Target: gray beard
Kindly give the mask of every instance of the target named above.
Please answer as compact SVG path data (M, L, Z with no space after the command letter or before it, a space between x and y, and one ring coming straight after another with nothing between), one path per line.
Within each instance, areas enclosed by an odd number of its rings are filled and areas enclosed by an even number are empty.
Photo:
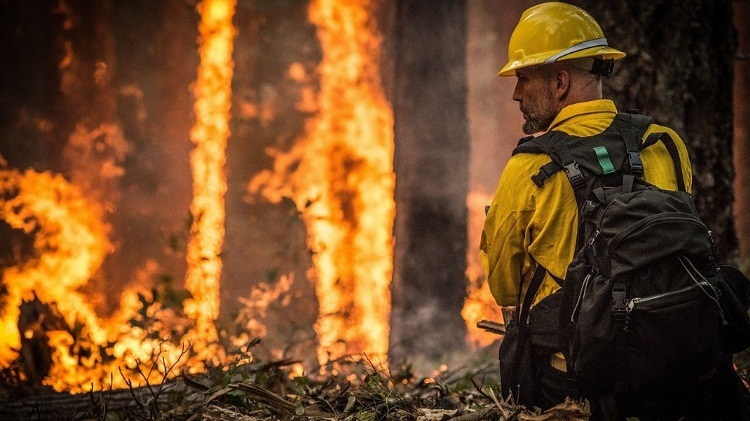
M525 112L526 121L523 125L522 129L525 134L529 135L540 132L546 131L550 126L557 114L554 109L550 100L546 99L539 103L532 110L526 109Z
M546 131L549 127L554 119L554 116L542 119L541 119L536 116L529 116L530 118L526 120L522 127L523 133L529 135L537 133Z

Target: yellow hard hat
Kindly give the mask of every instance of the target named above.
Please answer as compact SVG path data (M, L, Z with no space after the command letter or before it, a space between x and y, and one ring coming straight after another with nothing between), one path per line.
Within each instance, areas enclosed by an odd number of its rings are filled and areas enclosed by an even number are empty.
M579 7L559 2L548 2L533 6L524 12L510 38L508 50L508 62L499 72L499 76L514 76L516 69L543 64L547 64L560 60L590 57L600 57L606 59L620 59L626 54L609 46L601 28L591 15Z

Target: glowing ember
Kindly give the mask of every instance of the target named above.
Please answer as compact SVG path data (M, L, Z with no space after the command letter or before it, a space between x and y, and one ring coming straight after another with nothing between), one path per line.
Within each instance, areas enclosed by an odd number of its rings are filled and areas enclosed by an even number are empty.
M224 240L225 196L227 185L224 169L226 159L225 155L229 129L231 94L231 81L233 73L232 51L235 32L232 22L235 5L235 0L205 0L197 6L201 16L199 29L201 34L200 63L195 89L196 102L195 107L196 122L191 132L191 140L196 144L191 156L193 176L194 195L191 210L193 221L187 252L188 266L185 285L194 297L185 304L185 313L196 322L193 339L200 339L196 344L217 340L214 322L219 313L219 285L222 268L220 254Z
M319 359L323 361L350 353L365 352L384 355L387 351L390 298L389 287L392 269L392 228L394 212L393 135L392 112L381 90L378 58L381 41L371 14L375 1L317 0L310 5L309 18L316 25L323 52L323 59L318 69L321 78L317 118L309 122L307 133L287 155L277 151L274 172L261 173L249 183L251 192L261 191L269 200L278 201L284 196L291 196L303 213L310 235L309 245L314 251L316 287L320 313L316 328L319 341ZM298 81L302 76L298 67L292 67L289 75ZM309 97L305 97L300 106L309 109Z

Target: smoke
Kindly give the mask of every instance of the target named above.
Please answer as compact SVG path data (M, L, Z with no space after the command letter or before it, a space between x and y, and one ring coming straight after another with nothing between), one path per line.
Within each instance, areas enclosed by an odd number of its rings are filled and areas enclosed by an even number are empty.
M198 17L193 7L182 0L155 2L151 0L112 1L89 6L51 0L35 2L12 2L7 5L0 42L7 47L7 58L0 66L0 154L11 168L58 172L102 207L111 248L89 289L99 297L97 310L109 314L117 308L122 292L131 285L148 283L143 277L168 277L180 284L185 276L185 254L191 220L188 208L192 196L189 131L194 121L191 84L196 80ZM257 290L277 291L279 283L290 281L274 312L265 312L263 323L268 334L260 346L268 352L285 348L290 356L301 356L314 341L318 304L309 274L312 264L306 228L296 206L290 201L272 202L248 195L247 184L254 175L274 165L270 150L289 151L305 132L305 124L316 112L309 99L320 89L314 72L321 59L320 45L307 14L308 1L238 1L234 21L236 29L231 130L227 153L226 237L222 257L224 268L221 286L221 322L229 326L243 317L246 308L238 297L250 297ZM511 83L494 76L504 61L506 39L523 7L486 0L468 2L468 120L471 143L469 190L483 195L470 208L468 257L475 255L481 214L473 209L494 191L500 171L520 133L520 115L510 99ZM5 265L32 254L28 238L13 234L14 245L1 245ZM387 9L381 17L384 31L390 31ZM461 201L446 201L446 206L461 208ZM396 64L391 62L381 73L388 74ZM450 164L451 155L439 158Z

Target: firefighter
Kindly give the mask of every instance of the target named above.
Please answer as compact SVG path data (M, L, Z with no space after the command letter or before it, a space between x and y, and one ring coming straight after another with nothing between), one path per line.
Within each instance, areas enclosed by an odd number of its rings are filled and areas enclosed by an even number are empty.
M518 103L524 119L523 132L529 135L554 130L581 137L595 136L609 127L617 113L614 102L602 98L602 78L611 76L615 60L623 58L626 54L610 46L597 22L584 10L564 3L550 2L533 6L523 13L509 40L508 62L499 72L500 76L517 77L512 99ZM534 302L538 305L560 288L576 248L578 208L571 185L564 171L553 174L540 188L531 180L550 159L548 155L521 153L513 156L508 162L501 176L498 187L487 213L480 244L480 250L491 292L499 306L516 306L520 290L529 285L534 274L541 266L544 278ZM544 409L560 403L567 397L577 397L576 381L569 373L562 352L534 358L536 384L531 403ZM664 145L655 145L641 152L646 181L663 189L677 190L678 179L672 159ZM690 192L692 181L691 168L687 150L681 138L670 128L653 124L645 132L644 139L653 132L666 132L673 138L682 166L680 171L685 190Z

